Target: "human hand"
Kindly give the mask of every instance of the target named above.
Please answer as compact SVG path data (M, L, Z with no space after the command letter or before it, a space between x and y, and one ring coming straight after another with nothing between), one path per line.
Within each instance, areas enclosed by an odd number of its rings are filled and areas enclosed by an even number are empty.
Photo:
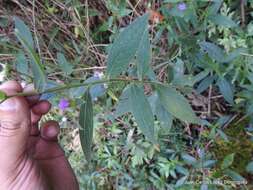
M0 190L78 190L78 183L70 165L64 156L64 152L60 147L57 141L57 136L59 133L59 126L57 122L53 121L49 121L38 128L38 123L42 116L48 112L51 106L49 102L45 101L39 101L39 97L13 97L0 104L0 150L1 154L0 159ZM10 96L23 91L28 92L32 90L30 85L23 89L20 84L14 81L9 81L0 86L0 90Z

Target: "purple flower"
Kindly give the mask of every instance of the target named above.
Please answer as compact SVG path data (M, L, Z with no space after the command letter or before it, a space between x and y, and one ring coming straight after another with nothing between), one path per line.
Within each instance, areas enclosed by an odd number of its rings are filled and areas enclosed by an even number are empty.
M95 71L93 75L95 77L99 79L102 79L104 75L103 72Z
M183 2L179 3L177 6L178 10L183 11L187 9L187 5Z
M68 108L70 104L68 100L64 98L62 98L59 103L58 105L60 110L64 111L64 110Z

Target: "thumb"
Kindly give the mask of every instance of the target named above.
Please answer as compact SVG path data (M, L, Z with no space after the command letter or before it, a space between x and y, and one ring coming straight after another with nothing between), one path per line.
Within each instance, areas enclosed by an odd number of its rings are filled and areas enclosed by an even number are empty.
M0 105L0 150L1 154L0 159L0 171L9 171L8 167L13 166L15 167L15 165L25 151L27 141L29 134L30 118L30 114L28 104L24 97L14 97L8 99L1 104ZM19 92L22 92L22 88L20 84L14 81L10 81L5 83L0 86L0 90L4 92L8 95L13 95Z

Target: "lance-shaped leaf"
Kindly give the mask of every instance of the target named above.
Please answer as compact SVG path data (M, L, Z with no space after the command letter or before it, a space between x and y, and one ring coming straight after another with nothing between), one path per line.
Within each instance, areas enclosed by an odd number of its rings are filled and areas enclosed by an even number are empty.
M73 65L70 64L67 60L64 54L62 53L57 53L57 61L59 65L63 72L64 72L68 75L72 73L73 69Z
M110 77L114 77L118 75L122 72L126 70L130 62L135 56L139 48L143 38L143 36L147 29L148 24L149 14L145 14L137 19L131 24L123 30L115 40L111 47L109 51L107 69L108 74Z
M225 100L229 103L233 105L234 103L234 93L232 85L226 78L222 77L221 76L217 82L217 86L218 84L219 89L223 96Z
M154 130L154 118L151 107L144 93L144 91L142 87L135 85L131 85L130 88L130 94L129 92L130 98L129 97L132 113L138 126L142 132L151 142L155 143Z
M160 85L156 87L158 88L157 89L158 95L163 106L167 111L175 117L186 122L191 123L200 123L200 121L195 114L192 109L186 98L174 89L173 88Z
M141 79L146 75L149 70L149 67L151 59L151 47L149 37L149 32L150 31L146 30L143 35L143 37L138 50L137 53L137 70L138 78Z
M87 161L90 162L91 160L91 153L93 134L93 107L91 95L90 94L88 89L85 93L84 97L85 101L81 106L79 118L79 123L80 127L79 134L82 148Z
M236 27L237 25L232 19L228 17L223 15L218 14L216 15L211 15L209 18L213 23L218 25L221 26L225 27L230 28Z
M173 121L173 116L165 109L160 100L157 94L158 93L155 93L150 96L149 96L148 100L150 104L154 115L156 115L157 119L159 120L162 127L165 131L169 131L171 129Z
M40 92L42 92L43 91L45 87L46 81L45 73L39 57L35 51L34 52L34 47L33 38L31 33L29 29L22 20L17 17L14 17L15 27L15 34L18 39L24 48L26 50L31 61L31 67L34 78L35 88Z
M200 42L199 44L202 49L203 50L208 53L209 57L213 59L218 62L222 63L223 62L225 58L225 54L223 50L220 47L213 43L202 41L204 42Z
M115 118L119 117L126 113L131 112L130 99L129 101L130 95L130 88L128 85L123 91L119 99L119 101L115 109L115 115L114 113Z

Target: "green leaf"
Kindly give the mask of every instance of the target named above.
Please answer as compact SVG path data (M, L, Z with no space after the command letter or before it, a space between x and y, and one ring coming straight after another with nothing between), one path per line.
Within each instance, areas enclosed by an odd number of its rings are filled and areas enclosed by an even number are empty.
M90 162L91 160L91 153L93 134L93 107L91 95L90 96L89 90L86 90L84 97L85 103L82 104L80 110L79 120L79 124L81 128L79 130L79 134L82 148L85 155L87 161Z
M156 87L158 88L157 89L158 95L160 99L161 102L166 110L175 117L182 120L186 122L193 123L200 123L200 121L195 114L192 109L186 98L174 89L173 88L160 85Z
M208 6L207 13L209 15L216 15L220 8L223 2L223 0L217 0L213 1L211 6Z
M58 63L60 66L63 72L64 72L68 75L72 73L73 69L73 65L70 64L66 59L66 58L63 53L57 53L57 59Z
M221 62L222 63L225 58L225 55L223 50L218 46L212 43L208 42L200 42L199 44L202 49L208 53L209 57L217 61L217 62Z
M147 29L148 23L149 14L145 14L137 19L131 24L123 30L115 40L112 46L109 50L108 61L107 66L108 64L107 70L108 74L110 77L114 77L118 75L122 72L126 70L130 62L135 56L140 46L144 34Z
M183 160L188 164L191 165L193 165L197 163L197 160L193 157L191 155L184 153L186 154L183 154L181 155Z
M228 63L241 56L242 53L247 53L247 49L245 48L238 48L234 50L228 54L224 60L224 62Z
M126 113L131 112L131 107L129 98L130 96L130 89L128 85L123 91L119 99L119 101L115 109L115 111L114 115L116 118L121 116Z
M173 117L163 106L161 102L158 97L157 93L155 93L150 96L149 96L148 100L150 104L154 115L156 115L157 118L160 122L161 126L164 130L168 132L171 129L173 121Z
M217 161L215 160L208 160L204 162L203 163L203 167L205 168L209 168L213 166L214 166Z
M200 82L196 90L199 94L206 90L213 82L215 79L215 77L213 76L209 76L207 77Z
M227 169L224 173L229 176L235 181L246 182L245 178L241 176L241 175L234 171Z
M161 103L159 99L157 99L155 110L156 115L158 120L160 121L161 125L162 126L164 130L169 131L171 129L173 122L173 117L164 107Z
M252 174L253 174L253 161L249 163L246 167L246 171Z
M186 181L188 177L189 176L184 176L179 179L177 181L175 185L175 187L179 187L183 185L184 185L184 184Z
M21 50L16 56L16 67L17 71L23 74L29 75L29 71L28 62L23 52Z
M152 112L151 107L144 93L144 91L142 87L135 85L131 85L130 88L130 99L129 97L132 113L135 119L138 126L143 133L151 142L155 143L154 130L154 117Z
M218 80L217 84L221 93L226 101L231 104L233 105L234 103L234 93L231 83L223 77L222 77Z
M23 41L25 41L29 47L33 48L34 50L34 43L32 34L28 27L20 18L16 17L14 17L15 29L16 31L14 32L19 33L19 36L22 37Z
M150 31L146 30L143 35L143 37L138 50L137 51L137 69L138 77L141 81L147 72L148 72L151 59L151 50L149 36L149 32Z
M233 153L228 155L227 155L224 159L221 166L222 169L225 169L232 165L232 164L234 160L234 155L236 154Z
M7 95L4 93L6 92L0 91L0 103L4 101L5 99L6 101Z
M18 39L26 51L27 51L28 55L31 60L31 67L34 78L34 80L35 88L40 92L42 92L44 90L46 83L46 78L44 70L39 57L35 51L34 50L34 49L32 41L32 37L31 33L28 28L24 23L23 21L16 17L14 17L15 25L15 34Z
M233 20L226 16L218 14L219 15L212 15L209 17L210 21L214 22L213 23L218 25L221 26L225 27L230 28L236 27L237 25Z

